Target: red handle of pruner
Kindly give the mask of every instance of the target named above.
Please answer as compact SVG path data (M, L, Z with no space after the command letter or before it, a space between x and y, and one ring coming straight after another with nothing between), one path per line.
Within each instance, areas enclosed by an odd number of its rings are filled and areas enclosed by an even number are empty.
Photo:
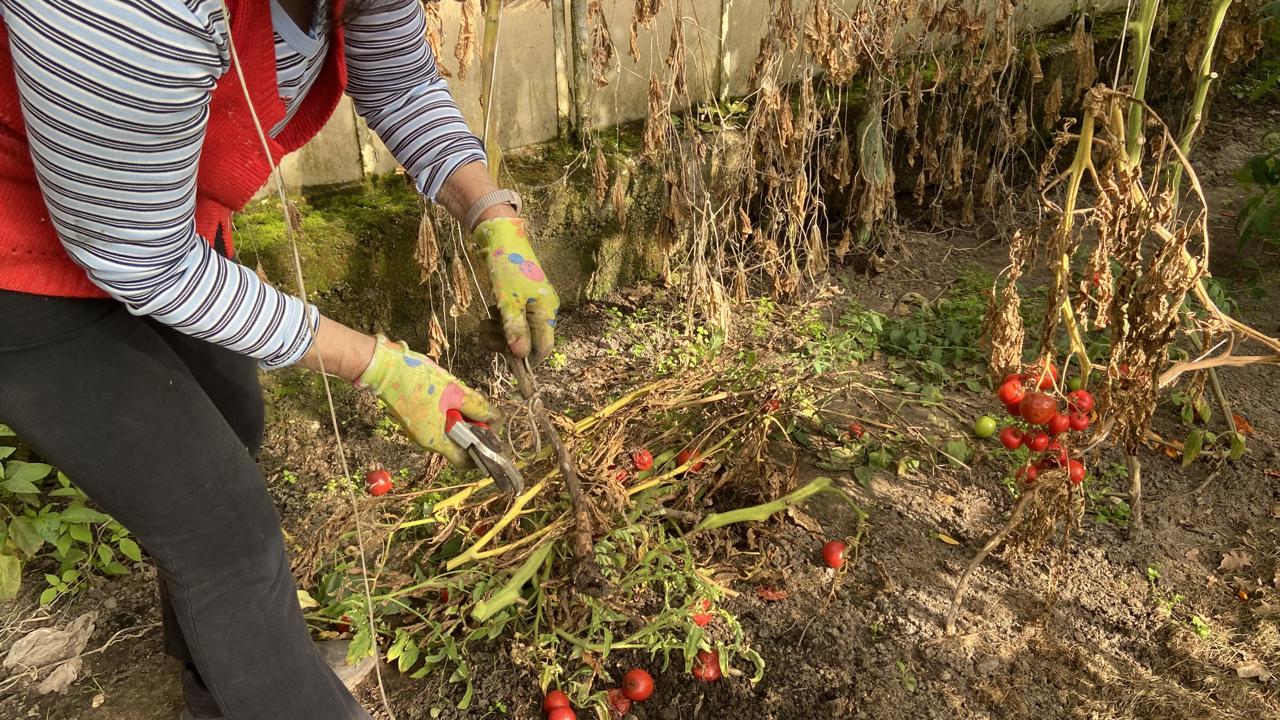
M445 430L446 434L459 422L465 422L476 427L488 430L489 428L488 424L481 422L471 420L465 417L459 409L451 408L446 411L446 417Z

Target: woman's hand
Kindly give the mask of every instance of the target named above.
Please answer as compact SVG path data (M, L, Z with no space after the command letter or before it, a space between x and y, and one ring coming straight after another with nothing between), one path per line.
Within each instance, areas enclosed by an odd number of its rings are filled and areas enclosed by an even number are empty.
M543 269L529 242L524 221L518 218L499 217L480 222L472 235L485 256L505 336L512 354L519 358L527 357L536 365L549 355L554 345L554 333L559 305L558 295L546 277Z
M411 351L405 343L393 343L379 334L371 362L357 382L359 386L372 390L386 405L410 439L426 449L443 454L453 465L468 466L470 462L465 450L445 435L445 422L447 410L458 409L468 419L489 423L497 420L497 414L482 394L468 387L424 355Z

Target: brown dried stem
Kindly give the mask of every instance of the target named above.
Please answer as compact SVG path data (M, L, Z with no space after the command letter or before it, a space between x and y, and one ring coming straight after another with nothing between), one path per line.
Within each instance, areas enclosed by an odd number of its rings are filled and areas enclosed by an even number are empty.
M578 592L595 597L603 596L607 588L606 583L594 559L591 514L576 467L555 426L539 397L536 381L526 362L507 356L508 365L517 381L518 387L543 435L555 449L558 459L558 465L571 499L573 511L573 525L571 535L571 546L577 567L573 579L574 587Z

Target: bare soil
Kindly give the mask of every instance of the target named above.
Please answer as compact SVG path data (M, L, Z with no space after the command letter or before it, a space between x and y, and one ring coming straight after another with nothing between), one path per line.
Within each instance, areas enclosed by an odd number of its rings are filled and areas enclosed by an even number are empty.
M955 637L945 636L942 624L958 577L977 549L1003 524L1013 503L1003 481L1008 469L989 445L964 468L877 475L866 485L861 502L871 515L860 550L847 572L835 576L815 561L824 538L854 534L854 518L845 510L814 502L806 509L825 529L821 536L791 522L771 522L735 537L746 549L767 549L772 581L791 593L783 602L764 602L747 583L724 607L739 617L768 664L765 679L754 687L742 676L710 685L694 682L674 667L658 673L655 699L635 706L636 718L747 718L800 720L838 718L1280 718L1280 683L1237 676L1236 667L1251 659L1280 674L1280 478L1276 444L1280 425L1280 368L1259 366L1223 372L1226 394L1254 429L1245 458L1228 466L1195 463L1187 467L1154 448L1144 453L1146 527L1137 533L1087 513L1077 533L1028 558L991 557L973 578ZM174 664L161 652L152 577L137 574L98 585L57 611L66 618L93 608L103 615L89 648L99 648L120 630L136 630L86 658L86 676L64 696L40 697L21 691L0 698L0 717L156 720L176 717L181 705ZM1272 247L1236 248L1231 215L1243 196L1230 177L1267 127L1280 124L1280 111L1236 108L1225 98L1198 153L1214 216L1216 275L1229 281L1243 318L1270 334L1280 332L1280 259ZM310 388L273 380L270 439L261 459L295 546L306 548L344 508L314 500L333 471L328 435ZM937 298L951 286L957 267L971 262L995 272L1005 263L1004 246L977 232L952 231L942 234L913 233L904 246L911 254L873 278L847 273L834 282L869 308L895 314L906 292ZM605 389L573 384L609 356L601 352L602 306L584 306L562 324L568 369L545 372L553 404L588 404ZM499 642L475 660L476 708L505 707L512 718L538 718L537 677L513 665ZM376 409L345 392L339 398L354 463L420 469L423 461L402 442L378 432ZM424 718L442 704L440 682L412 681L386 671L397 718ZM953 405L963 416L992 412L992 400L976 394L957 394ZM1168 438L1185 434L1169 405L1161 405L1155 430ZM37 614L31 596L3 610L12 625ZM1253 564L1235 572L1218 570L1225 552L1245 551ZM871 402L850 399L847 411L895 423ZM801 480L823 474L810 457L799 458ZM1106 449L1089 462L1100 469L1120 460ZM609 658L610 670L644 659L618 654ZM365 687L363 699L375 708L374 689ZM1259 264L1261 272L1243 267L1245 257ZM500 716L475 710L466 717Z

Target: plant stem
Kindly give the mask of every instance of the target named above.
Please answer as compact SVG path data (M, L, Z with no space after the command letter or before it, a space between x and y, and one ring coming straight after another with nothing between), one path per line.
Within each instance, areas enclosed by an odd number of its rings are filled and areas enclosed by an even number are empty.
M1076 152L1069 170L1069 179L1062 217L1058 230L1061 246L1065 247L1067 238L1072 231L1076 206L1082 181L1086 172L1091 165L1092 151L1096 120L1092 112L1085 111ZM1092 367L1091 361L1068 297L1063 300L1061 312L1071 347L1079 361L1082 382L1087 384ZM1069 283L1070 269L1070 256L1064 252L1061 256L1056 272L1059 284L1066 287Z
M493 104L498 44L498 36L502 11L502 0L485 0L485 22L482 51L482 83L481 104L484 118L483 139L489 172L495 181L498 177L502 158L502 153L493 123Z
M573 67L574 85L573 95L574 109L574 131L578 139L585 141L590 129L590 87L591 83L590 72L590 34L587 22L588 8L588 0L570 0L573 45L575 51Z
M519 599L521 589L537 571L555 546L555 542L544 545L534 552L503 587L490 597L477 603L472 610L472 617L478 622L483 623L498 612L513 604Z
M1212 71L1212 62L1218 37L1227 12L1233 0L1216 0L1209 26L1206 32L1205 45L1198 70L1196 91L1179 145L1184 156L1189 156L1194 137L1201 124L1210 84L1217 74ZM1172 166L1171 183L1175 200L1179 197L1179 190L1184 170L1180 162Z
M827 477L818 477L806 485L786 495L771 502L726 512L709 515L694 528L693 532L715 529L731 524L750 521L761 522L776 514L813 496L825 492L844 493L832 487L832 479Z
M571 95L568 77L569 72L568 45L566 35L566 15L565 0L551 0L553 39L555 50L555 62L558 134L562 139L568 137L571 125Z
M1159 5L1159 0L1142 0L1138 17L1130 23L1129 30L1133 37L1135 76L1131 95L1138 100L1145 100L1145 93L1148 77L1152 34ZM1142 104L1132 103L1129 109L1127 127L1125 136L1129 167L1134 168L1140 164L1145 136L1144 132L1145 114Z

